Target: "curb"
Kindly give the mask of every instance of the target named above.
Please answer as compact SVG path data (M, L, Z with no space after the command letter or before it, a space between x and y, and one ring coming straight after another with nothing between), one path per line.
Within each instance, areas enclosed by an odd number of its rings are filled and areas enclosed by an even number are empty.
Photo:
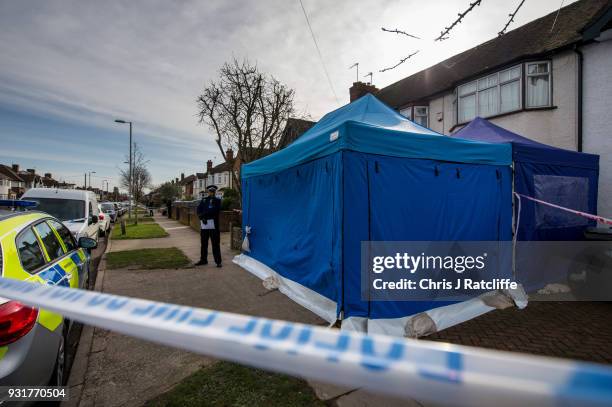
M89 364L89 357L92 347L95 328L89 325L84 325L81 333L77 350L71 369L67 384L66 385L69 389L70 399L61 403L61 407L75 407L80 405L87 371ZM98 266L95 285L93 291L103 292L104 280L106 266L106 257L112 246L112 239L107 239L106 248L100 259Z

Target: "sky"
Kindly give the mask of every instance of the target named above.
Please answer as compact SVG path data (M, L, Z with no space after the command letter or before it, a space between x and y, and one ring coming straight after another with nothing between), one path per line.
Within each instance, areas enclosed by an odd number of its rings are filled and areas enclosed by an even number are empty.
M364 75L373 71L373 84L381 88L496 36L520 1L485 0L451 31L448 41L432 41L470 4L469 0L416 1L408 0L302 0L330 77L328 81L298 0L111 0L102 2L91 0L0 0L0 163L34 169L41 174L49 172L56 179L83 185L83 173L93 171L91 185L99 188L106 179L111 188L119 183L119 169L124 167L129 146L128 126L114 123L115 118L133 121L133 138L145 154L155 184L197 172L205 172L206 161L222 162L210 128L198 124L196 99L206 84L217 79L220 66L233 58L247 59L294 90L296 109L316 120L327 112L348 103L348 89L356 79L356 71L348 67L359 61L359 81L370 81ZM559 9L562 0L526 0L508 30ZM419 53L395 69L382 73L378 71L394 64L417 49ZM382 31L381 27L404 30L423 39L419 40Z

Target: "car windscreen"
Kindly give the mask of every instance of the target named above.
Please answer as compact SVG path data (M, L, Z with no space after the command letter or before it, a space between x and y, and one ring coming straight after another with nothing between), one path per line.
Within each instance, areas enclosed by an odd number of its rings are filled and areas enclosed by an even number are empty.
M111 212L112 212L116 209L115 208L113 204L108 204L102 203L104 204L101 204L102 211L106 213Z
M45 212L63 221L76 220L85 219L85 201L81 200L64 199L56 198L43 198L29 197L26 199L38 202L36 209L40 211Z

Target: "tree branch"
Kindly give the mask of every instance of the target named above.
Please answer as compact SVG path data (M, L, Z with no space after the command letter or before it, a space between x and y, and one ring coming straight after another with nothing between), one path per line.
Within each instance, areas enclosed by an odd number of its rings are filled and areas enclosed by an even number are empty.
M397 29L391 30L381 27L382 31L391 33L402 34L406 36L420 40L421 38L403 31Z
M453 22L449 27L445 27L445 30L441 32L440 36L433 40L436 41L442 41L449 38L447 36L451 30L457 25L461 23L462 19L471 11L472 11L474 7L479 6L482 0L476 0L475 2L471 3L468 9L462 13L458 13L458 19Z
M506 30L510 24L514 21L514 19L517 13L522 6L524 4L525 0L521 0L520 4L518 6L513 13L509 14L510 19L508 21L501 31L498 34L498 36L501 36L505 34Z
M413 53L402 59L395 65L378 71L381 72L385 72L394 69L405 62L413 56L417 54L420 51L418 50Z

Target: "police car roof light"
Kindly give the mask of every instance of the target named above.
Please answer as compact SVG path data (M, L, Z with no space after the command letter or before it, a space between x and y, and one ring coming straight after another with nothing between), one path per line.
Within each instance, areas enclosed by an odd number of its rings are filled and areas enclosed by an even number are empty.
M38 202L34 201L22 200L0 200L0 206L11 207L18 208L16 207L23 208L34 207L38 205Z

